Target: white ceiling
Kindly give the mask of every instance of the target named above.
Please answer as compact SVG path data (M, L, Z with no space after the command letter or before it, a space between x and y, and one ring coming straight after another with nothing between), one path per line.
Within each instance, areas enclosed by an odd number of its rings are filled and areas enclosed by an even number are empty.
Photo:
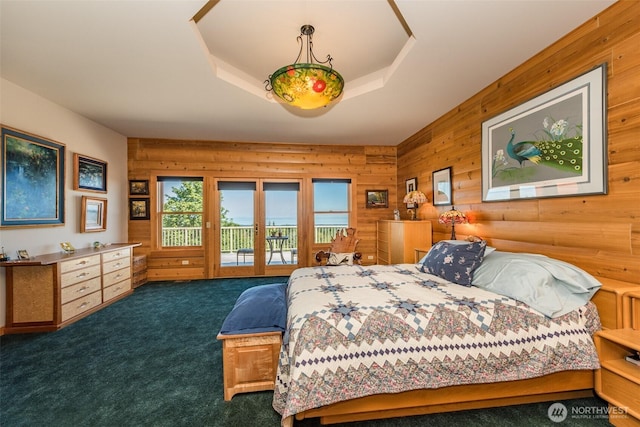
M395 0L400 19L387 0L221 0L196 23L192 20L207 2L203 0L0 0L0 74L6 79L128 137L364 145L396 145L614 3L610 0ZM273 71L294 61L298 53L297 37L303 24L314 25L314 52L320 60L331 54L334 68L346 79L343 99L329 108L311 111L290 109L272 101L263 90L264 82Z

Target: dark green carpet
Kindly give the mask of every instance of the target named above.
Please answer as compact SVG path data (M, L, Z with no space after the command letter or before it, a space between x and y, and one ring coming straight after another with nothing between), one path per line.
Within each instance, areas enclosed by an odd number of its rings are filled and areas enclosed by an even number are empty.
M257 278L253 279L224 279L203 281L150 283L136 290L133 295L57 332L42 334L7 335L0 339L0 427L33 426L279 426L280 417L271 407L271 391L236 395L230 403L223 400L222 386L221 345L215 338L223 320L241 292L249 287L269 283L283 282L287 278ZM547 417L548 403L348 424L352 426L419 426L426 425L507 426L511 425L528 426L557 425ZM592 411L603 406L602 400L591 398L563 402L571 412L571 407ZM579 418L570 415L560 426L609 425L602 417ZM316 420L306 420L296 426L317 426Z

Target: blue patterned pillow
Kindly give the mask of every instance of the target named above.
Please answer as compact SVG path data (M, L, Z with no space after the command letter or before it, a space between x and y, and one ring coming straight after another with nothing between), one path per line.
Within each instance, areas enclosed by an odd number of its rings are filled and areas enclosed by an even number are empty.
M484 255L487 241L473 242L466 244L453 244L443 241L437 243L431 248L424 261L420 271L435 275L455 283L466 286L471 286L474 271L481 265Z

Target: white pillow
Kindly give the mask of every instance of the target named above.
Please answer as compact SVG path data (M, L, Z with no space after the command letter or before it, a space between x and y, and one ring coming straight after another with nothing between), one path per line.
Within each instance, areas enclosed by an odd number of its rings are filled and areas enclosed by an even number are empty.
M327 265L335 266L340 265L353 265L353 259L354 253L330 253L328 258Z
M472 285L512 298L525 303L548 317L555 318L578 308L588 302L601 285L593 276L572 264L537 254L504 252L498 251L491 257L484 260L482 264L474 273Z

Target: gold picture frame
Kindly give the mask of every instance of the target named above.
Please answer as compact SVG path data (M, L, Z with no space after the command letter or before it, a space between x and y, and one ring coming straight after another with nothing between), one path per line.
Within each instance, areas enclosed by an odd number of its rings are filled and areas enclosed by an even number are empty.
M82 201L81 224L80 230L82 233L106 231L107 223L107 199L86 196L82 196Z
M76 153L74 153L74 177L73 186L74 190L82 190L105 193L107 192L107 162L94 158Z

